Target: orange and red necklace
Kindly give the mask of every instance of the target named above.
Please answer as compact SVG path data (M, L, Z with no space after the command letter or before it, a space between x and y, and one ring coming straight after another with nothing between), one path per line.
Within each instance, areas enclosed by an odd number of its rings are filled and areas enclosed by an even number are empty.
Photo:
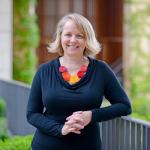
M86 65L82 65L80 69L77 73L78 74L72 75L70 75L66 67L64 66L60 66L59 68L59 72L61 72L63 79L71 84L75 84L77 82L83 77L87 70L87 66Z

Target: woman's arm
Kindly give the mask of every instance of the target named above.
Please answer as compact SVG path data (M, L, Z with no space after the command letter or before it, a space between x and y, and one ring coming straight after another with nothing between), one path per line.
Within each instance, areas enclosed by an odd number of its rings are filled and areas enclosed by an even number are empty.
M61 131L63 126L64 125L60 123L55 120L47 118L47 117L43 115L43 110L44 108L42 100L41 82L41 76L40 78L41 71L41 67L37 72L33 80L29 97L29 99L27 107L27 118L28 122L34 126L35 127L42 132L47 134L50 135L61 137L62 135Z
M127 115L131 113L131 105L128 97L126 93L121 85L113 72L108 65L105 65L104 74L105 79L104 86L104 95L107 100L111 103L111 106L106 107L102 108L93 109L92 112L92 122L99 122L109 120L118 117Z

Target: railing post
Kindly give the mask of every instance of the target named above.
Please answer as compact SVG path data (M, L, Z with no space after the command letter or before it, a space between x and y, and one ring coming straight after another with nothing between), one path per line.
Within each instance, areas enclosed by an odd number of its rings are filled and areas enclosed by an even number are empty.
M150 127L148 128L147 129L147 149L145 150L150 150Z
M130 144L131 138L131 126L130 121L127 120L126 122L125 135L125 150L131 150L131 142Z
M136 135L135 137L135 131L136 125L133 121L131 124L131 150L136 150L135 143L135 139Z
M107 150L112 150L112 143L113 145L112 140L113 136L112 135L112 120L111 120L109 121L108 122L108 123L107 127L108 125L108 130L107 134L108 140L107 144L108 146Z
M142 150L148 150L146 149L147 141L147 128L144 126L142 126Z
M141 125L139 124L137 124L137 131L135 132L137 132L136 136L136 140L137 150L141 150Z
M112 121L112 138L111 136L112 140L112 150L116 150L116 146L117 142L116 143L116 138L113 137L116 137L116 119L115 119L113 120Z
M107 134L108 130L107 131L108 127L107 124L109 123L105 122L102 122L102 150L107 150L107 146L108 142Z
M124 143L125 137L125 122L122 118L121 120L120 133L120 140L121 138L120 143L120 150L124 150L124 145L125 141Z
M116 139L115 145L115 150L120 150L120 130L121 118L117 118L116 121L116 138L114 136L115 141Z

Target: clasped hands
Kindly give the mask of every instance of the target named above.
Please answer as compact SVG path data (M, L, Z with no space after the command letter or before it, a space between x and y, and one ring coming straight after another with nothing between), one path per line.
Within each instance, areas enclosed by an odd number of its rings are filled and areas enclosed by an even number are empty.
M62 135L66 135L72 132L73 133L79 134L81 133L81 129L82 129L91 122L92 114L92 112L90 111L79 111L75 112L70 116L66 118L66 121L62 129Z

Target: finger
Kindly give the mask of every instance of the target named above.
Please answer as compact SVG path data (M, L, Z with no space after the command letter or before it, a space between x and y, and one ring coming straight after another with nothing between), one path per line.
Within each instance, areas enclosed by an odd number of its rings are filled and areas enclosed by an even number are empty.
M66 123L71 124L76 123L80 123L78 124L84 125L84 121L80 115L80 117L78 116L75 117L73 116L71 117L70 118Z
M74 124L71 126L77 130L85 129L84 128L84 126L79 124Z
M75 128L78 130L80 130L84 128L84 125L77 123L66 123L66 125L70 127Z
M67 128L64 134L65 135L66 135L72 132L73 133L80 134L82 132L73 127L71 127L67 125L66 126Z
M71 116L70 116L66 118L66 120L70 120Z
M79 115L75 114L73 115L72 115L66 118L66 120L68 120L72 119L76 117L81 117Z
M73 125L73 124L77 123L83 126L84 124L84 120L79 118L73 118L71 119L64 123L68 125Z
M71 126L70 125L74 124L69 121L64 124Z
M76 128L74 129L79 130L84 129L84 126L82 122L82 124L78 123L73 122L75 123L67 122L64 124L68 126L71 128Z
M80 125L84 125L84 120L80 117L74 117L73 120L77 123L82 124Z
M69 128L68 131L68 133L76 130L75 128Z
M69 133L73 132L72 133L80 134L82 132L78 130L77 130L74 128L69 128L68 130L68 134Z
M71 115L66 118L66 120L68 120L75 116L78 116L84 112L82 111L79 111L75 112Z
M67 117L66 120L69 120L75 116L73 115L71 115Z
M80 130L76 130L75 128L70 128L70 132L78 134L82 133L81 132Z
M70 120L64 123L67 125L71 125L75 123L75 121L74 120Z
M75 131L77 130L73 131L72 132L72 133L81 134L81 131Z
M77 111L72 114L80 114L84 111Z

